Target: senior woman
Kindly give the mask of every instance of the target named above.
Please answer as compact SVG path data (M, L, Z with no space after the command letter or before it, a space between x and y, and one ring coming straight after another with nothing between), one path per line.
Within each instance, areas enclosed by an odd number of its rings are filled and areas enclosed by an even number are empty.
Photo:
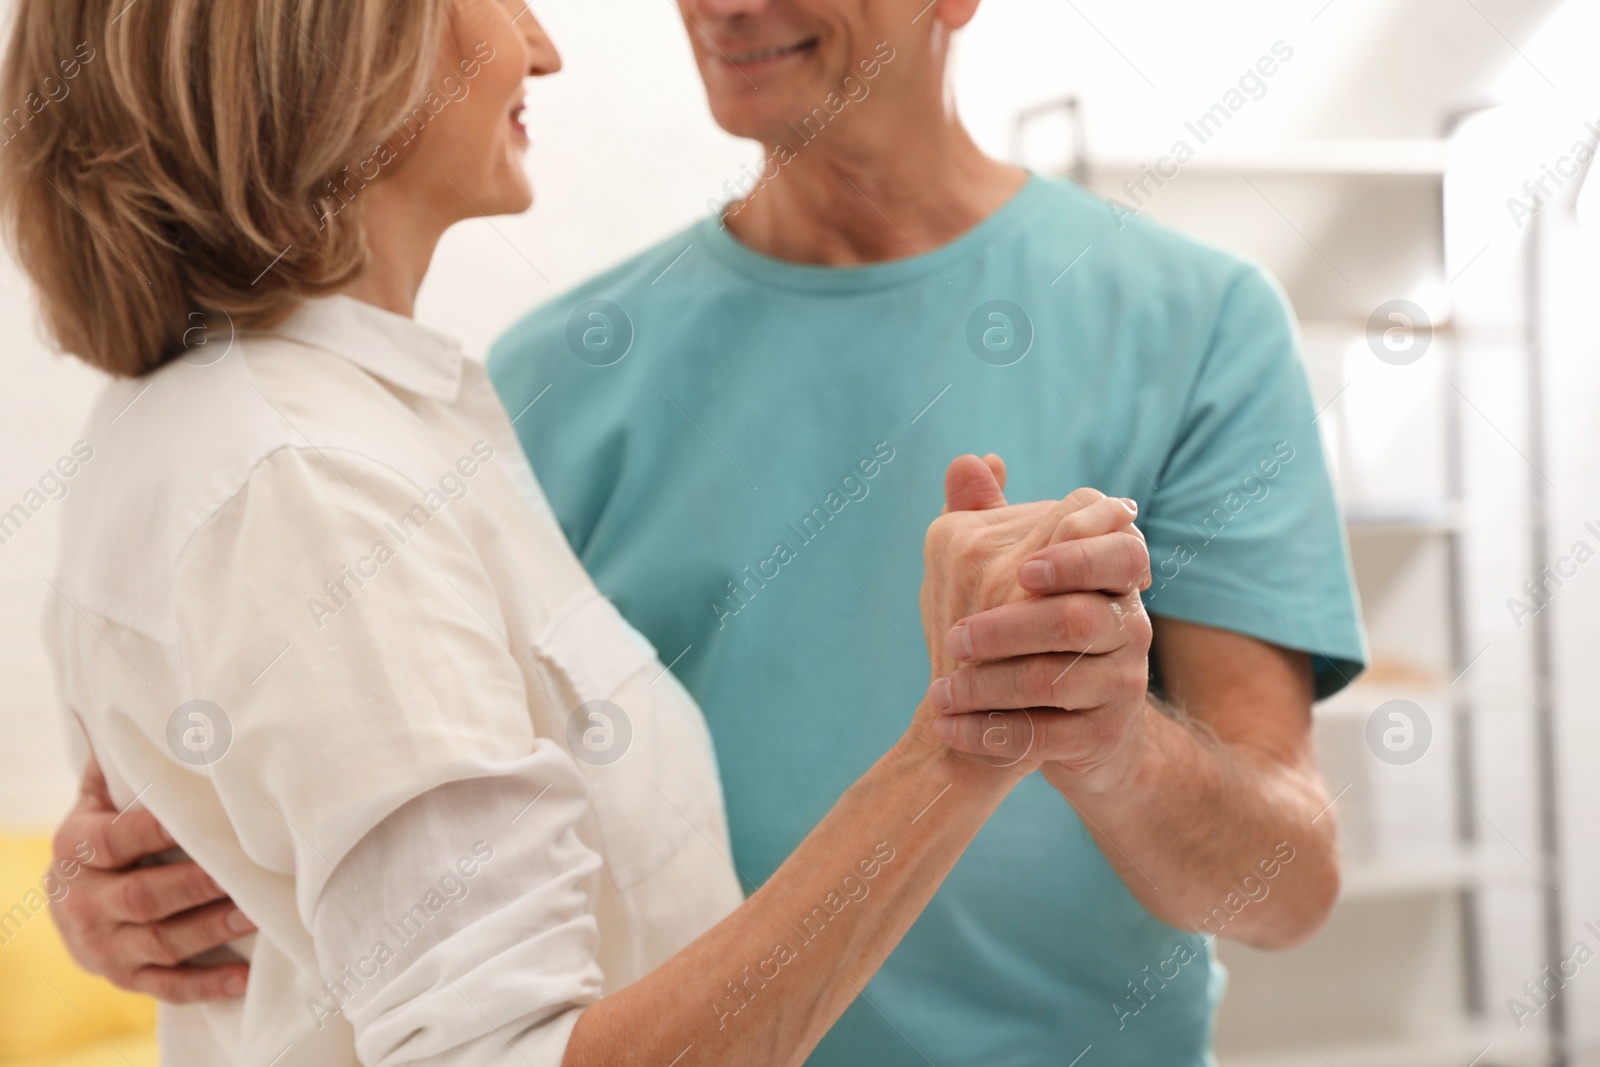
M87 431L88 453L64 507L60 566L47 628L65 701L80 720L119 807L141 801L250 919L229 950L251 964L244 998L165 1009L161 1041L167 1065L800 1063L907 929L985 818L1036 764L1013 744L1004 758L961 756L936 737L931 704L913 709L905 737L852 787L776 875L744 902L732 867L711 744L694 702L587 577L562 537L483 371L453 342L410 319L438 239L455 221L528 208L521 106L524 79L557 70L560 59L531 14L507 0L20 0L3 79L7 100L74 83L0 154L0 207L56 343L111 376ZM923 600L935 678L951 668L944 632L971 613L1017 597L1016 568L1054 541L1126 529L1121 501L1074 499L944 517L932 527ZM951 469L957 498L964 479L999 493L984 464L968 456Z

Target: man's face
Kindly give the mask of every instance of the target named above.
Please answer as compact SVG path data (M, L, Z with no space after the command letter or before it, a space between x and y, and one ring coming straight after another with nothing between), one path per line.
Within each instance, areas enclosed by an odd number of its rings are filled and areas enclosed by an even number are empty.
M875 94L912 82L913 53L927 54L908 45L925 40L933 14L913 23L929 0L678 0L715 120L728 132L772 144L795 136L792 127L832 95L846 92L846 78L860 84L872 69L871 88ZM892 65L883 65L885 55L896 56Z

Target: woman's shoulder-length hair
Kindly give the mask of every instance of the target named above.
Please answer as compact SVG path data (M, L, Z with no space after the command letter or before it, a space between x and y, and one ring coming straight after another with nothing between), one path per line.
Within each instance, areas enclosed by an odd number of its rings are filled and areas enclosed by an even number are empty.
M43 322L56 346L113 375L135 377L177 356L193 315L226 314L239 329L271 327L306 297L338 289L361 272L366 253L358 213L329 209L340 172L391 138L393 126L425 91L434 70L447 0L18 0L0 79L0 224L36 290Z

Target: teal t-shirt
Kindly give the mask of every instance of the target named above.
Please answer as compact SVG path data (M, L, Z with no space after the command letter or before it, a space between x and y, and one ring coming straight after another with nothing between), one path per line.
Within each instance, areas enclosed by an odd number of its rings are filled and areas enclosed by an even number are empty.
M1138 218L1119 226L1105 205L1076 186L1035 177L1004 208L952 244L908 259L847 270L798 265L758 255L709 218L530 314L494 347L489 369L565 531L600 587L650 640L703 706L718 750L737 866L748 885L767 879L852 782L901 736L930 678L918 610L924 531L940 509L945 466L956 454L998 452L1010 465L1010 500L1058 498L1083 485L1137 500L1155 571L1148 609L1312 653L1321 695L1352 679L1365 657L1346 551L1294 331L1279 290L1256 268ZM1224 976L1205 940L1155 920L1125 888L1067 803L1038 775L1020 785L979 834L914 928L809 1061L826 1067L1064 1067L1091 1044L1093 1067L1205 1064Z

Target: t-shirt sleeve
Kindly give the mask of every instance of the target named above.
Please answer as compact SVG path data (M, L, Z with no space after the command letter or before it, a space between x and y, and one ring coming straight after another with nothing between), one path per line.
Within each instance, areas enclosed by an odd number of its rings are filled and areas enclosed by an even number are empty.
M1153 582L1144 599L1150 613L1232 631L1312 655L1319 699L1350 683L1366 664L1366 652L1343 527L1322 448L1312 396L1286 302L1275 284L1253 267L1240 274L1226 291L1155 490L1141 523L1149 543Z

